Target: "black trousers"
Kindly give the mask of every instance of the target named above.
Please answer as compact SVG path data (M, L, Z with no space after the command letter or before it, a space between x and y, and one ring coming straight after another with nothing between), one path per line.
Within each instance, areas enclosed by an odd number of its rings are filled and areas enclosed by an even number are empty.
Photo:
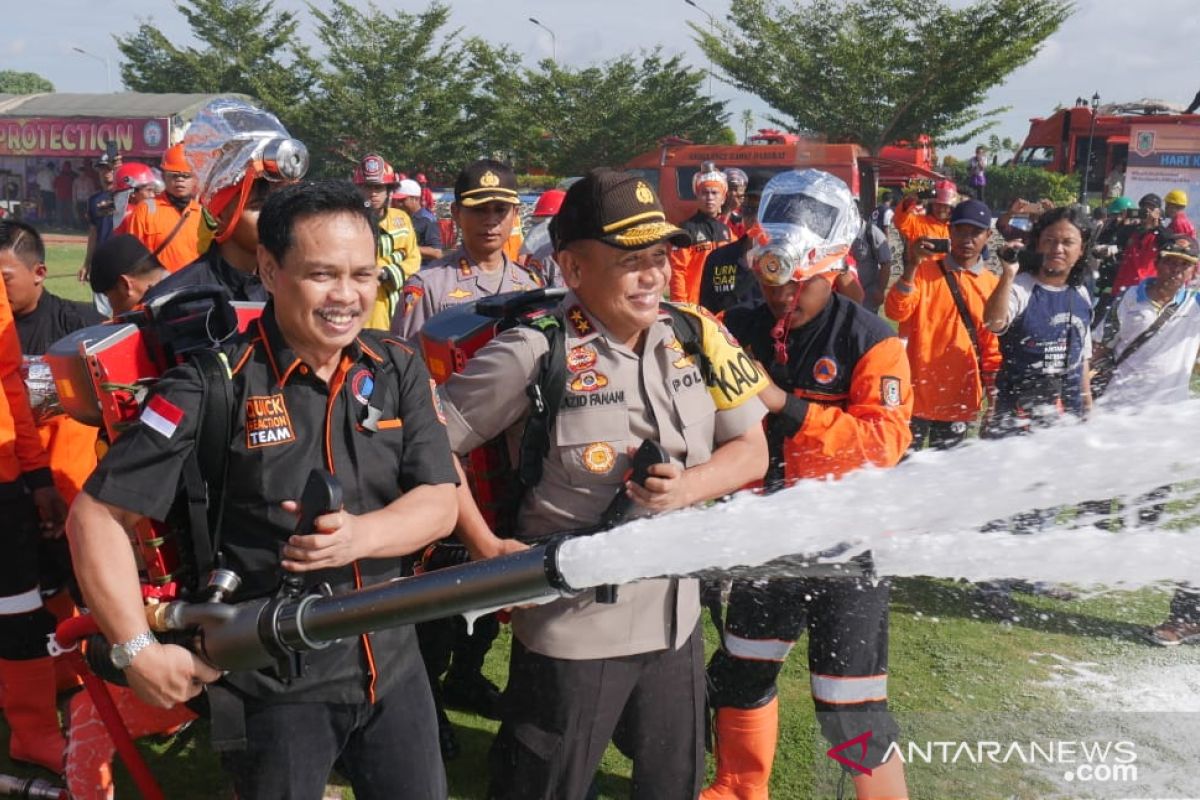
M965 440L967 434L968 426L966 422L952 422L923 419L914 417L910 422L910 427L913 437L909 452L917 452L927 447L937 450L949 449L959 445Z
M581 800L585 797L606 748L620 722L622 750L633 760L632 798L648 800L695 800L704 774L704 692L703 643L698 625L681 648L613 658L585 660L556 659L533 653L513 639L509 680L504 696L504 719L490 754L491 778L489 797L499 800Z
M888 622L889 582L854 578L812 578L735 582L732 587L723 632L723 642L708 667L712 706L751 709L764 705L776 696L776 680L795 642L807 630L810 678L816 716L826 739L836 745L870 730L866 766L882 764L884 753L898 735L898 727L888 710L886 680L888 656Z
M55 618L43 605L39 591L39 549L42 541L35 507L20 485L9 484L3 487L4 498L0 500L0 540L3 544L4 557L0 559L0 660L30 660L47 656L47 635L55 630Z
M330 773L335 767L350 780L357 800L444 800L449 792L439 748L433 704L424 670L418 658L406 659L405 674L386 695L373 704L291 703L265 704L249 699L246 706L246 750L222 753L222 764L234 783L239 800L321 800Z

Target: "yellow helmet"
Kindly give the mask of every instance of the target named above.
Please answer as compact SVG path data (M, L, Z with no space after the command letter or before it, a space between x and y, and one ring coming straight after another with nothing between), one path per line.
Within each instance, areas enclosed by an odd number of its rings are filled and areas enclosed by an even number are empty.
M1185 207L1188 205L1188 198L1186 193L1180 189L1173 189L1167 193L1164 199L1165 203L1169 205L1175 205Z

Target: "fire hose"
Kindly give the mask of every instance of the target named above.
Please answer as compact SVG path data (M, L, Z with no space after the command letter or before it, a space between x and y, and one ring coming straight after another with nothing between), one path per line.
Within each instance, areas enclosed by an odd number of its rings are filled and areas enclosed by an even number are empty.
M44 780L35 778L25 779L9 775L0 774L0 796L5 797L23 798L29 800L70 800L67 790L53 785Z

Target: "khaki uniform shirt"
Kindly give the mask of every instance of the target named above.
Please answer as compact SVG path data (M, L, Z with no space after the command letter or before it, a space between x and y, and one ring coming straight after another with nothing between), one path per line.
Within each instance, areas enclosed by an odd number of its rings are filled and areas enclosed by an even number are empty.
M505 258L503 268L493 273L486 273L472 261L464 249L460 248L444 258L421 270L406 281L403 290L403 300L392 321L392 332L411 341L430 317L443 309L489 296L512 291L525 291L541 287L544 283L539 272Z
M755 396L734 408L718 412L693 358L684 354L665 312L648 332L641 356L618 342L568 293L561 308L565 318L568 374L563 407L556 420L541 482L524 496L517 524L522 536L536 536L594 525L621 488L631 463L627 451L649 438L657 441L676 463L686 468L707 462L716 447L758 425L766 410ZM658 579L621 585L616 604L597 604L593 590L513 614L513 632L528 649L554 658L583 659L615 657L678 647L690 636L700 616L697 581ZM537 379L540 358L549 350L543 333L523 327L506 331L475 354L464 372L453 375L442 390L452 448L461 455L507 431L510 450L518 442L530 404L525 388ZM635 516L646 513L635 505Z

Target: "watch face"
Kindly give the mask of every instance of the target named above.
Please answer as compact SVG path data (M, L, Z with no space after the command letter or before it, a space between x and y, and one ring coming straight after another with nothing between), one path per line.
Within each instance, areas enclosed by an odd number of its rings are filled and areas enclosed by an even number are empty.
M125 645L119 644L112 646L110 653L110 659L115 667L122 670L128 667L131 661L128 649Z

